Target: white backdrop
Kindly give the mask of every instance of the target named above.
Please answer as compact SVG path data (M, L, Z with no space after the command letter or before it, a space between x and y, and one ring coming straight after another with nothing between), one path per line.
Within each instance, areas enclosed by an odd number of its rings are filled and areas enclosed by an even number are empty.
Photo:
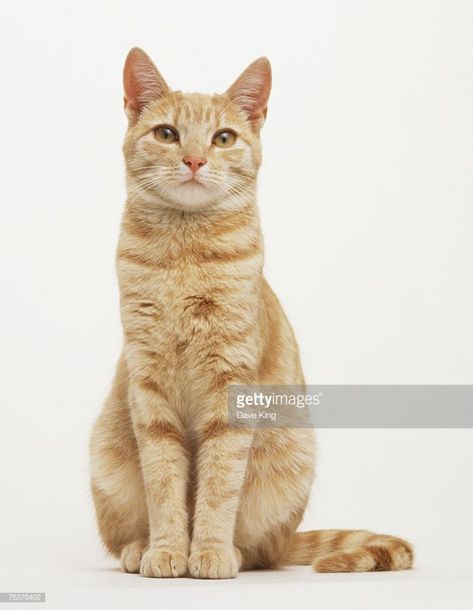
M274 86L263 137L264 157L259 196L266 247L266 274L286 308L300 341L307 380L312 383L472 383L473 295L473 171L473 5L469 0L237 1L23 1L3 0L0 6L1 93L0 190L2 217L0 225L2 350L0 354L2 419L0 547L4 556L0 588L22 590L80 582L84 590L100 574L102 591L112 586L159 587L163 596L191 585L151 583L110 572L98 541L88 491L87 445L89 430L107 391L121 343L114 253L125 190L121 146L126 124L122 105L121 72L127 49L138 44L151 55L172 87L206 92L223 91L251 60L265 54L273 62ZM473 439L472 431L337 431L320 431L318 477L306 523L308 527L366 527L405 536L415 543L419 570L398 578L421 579L406 597L418 609L424 600L454 599L439 583L455 578L455 596L471 590L472 501ZM377 599L384 576L370 575L358 591ZM308 573L304 588L276 596L296 600L320 577ZM323 593L325 605L336 598L330 579ZM265 587L254 587L251 595L267 595ZM355 608L357 594L343 588ZM399 591L394 587L388 597L396 602Z

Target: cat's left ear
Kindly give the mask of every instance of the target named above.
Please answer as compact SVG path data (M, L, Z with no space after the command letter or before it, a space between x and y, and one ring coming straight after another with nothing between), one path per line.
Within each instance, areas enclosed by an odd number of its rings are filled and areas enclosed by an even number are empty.
M268 101L271 89L271 66L269 60L265 57L261 57L250 64L225 93L225 94L245 112L248 118L255 128L259 129L262 125L266 116Z

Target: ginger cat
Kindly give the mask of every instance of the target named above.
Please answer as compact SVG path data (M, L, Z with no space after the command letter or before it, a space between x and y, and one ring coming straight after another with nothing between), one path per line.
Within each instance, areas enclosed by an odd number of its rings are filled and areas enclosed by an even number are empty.
M314 443L312 429L241 429L228 427L227 392L228 384L304 384L296 339L282 308L263 276L263 247L256 203L256 179L261 160L259 132L265 119L271 83L270 63L263 57L252 63L223 95L184 94L170 89L148 56L138 48L130 50L124 69L125 108L130 123L124 143L128 191L117 255L124 343L110 395L93 429L91 444L92 488L100 533L107 549L121 560L122 569L149 577L233 578L242 569L307 563L320 573L403 569L411 567L413 555L410 545L399 538L362 531L329 530L296 533L307 503L314 474Z

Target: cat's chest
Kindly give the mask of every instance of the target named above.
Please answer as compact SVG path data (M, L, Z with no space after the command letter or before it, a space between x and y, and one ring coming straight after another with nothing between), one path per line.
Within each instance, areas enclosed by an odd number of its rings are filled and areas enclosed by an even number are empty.
M259 310L262 270L262 249L258 225L254 227L244 227L217 237L205 233L175 228L171 235L165 235L164 229L155 239L140 238L126 227L122 232L117 254L117 267L120 286L122 319L126 341L144 345L149 349L162 354L173 353L184 345L212 349L225 338L239 336L252 324Z
M247 307L251 298L247 287L239 286L237 282L225 277L212 278L209 274L195 269L183 269L169 271L135 274L133 282L128 281L126 289L122 290L121 312L125 334L128 340L141 342L161 351L169 350L174 351L184 344L199 344L216 340L233 328L237 329L247 317L252 315L253 307Z

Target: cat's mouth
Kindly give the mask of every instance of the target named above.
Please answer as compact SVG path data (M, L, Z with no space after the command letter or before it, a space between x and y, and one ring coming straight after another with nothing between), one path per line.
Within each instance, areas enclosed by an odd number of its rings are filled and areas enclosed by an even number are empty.
M195 176L193 176L180 182L180 185L194 185L207 186Z

